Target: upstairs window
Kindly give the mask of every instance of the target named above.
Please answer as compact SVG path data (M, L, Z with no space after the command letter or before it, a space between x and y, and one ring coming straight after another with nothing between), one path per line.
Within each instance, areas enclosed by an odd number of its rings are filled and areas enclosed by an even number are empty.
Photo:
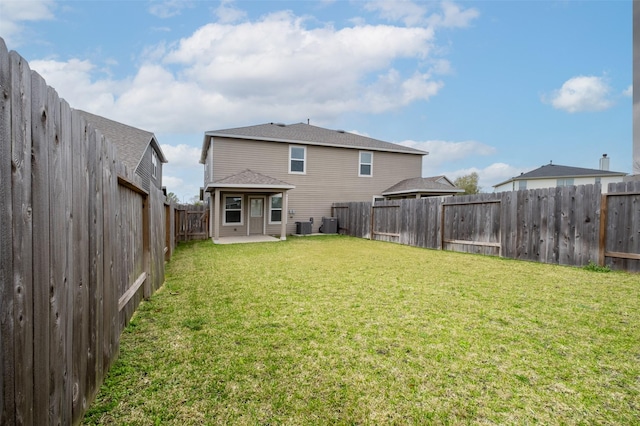
M151 171L152 177L156 178L157 177L158 159L155 150L152 150L151 169Z
M224 225L242 225L242 209L243 199L241 195L224 195Z
M557 179L557 186L559 187L563 187L570 186L574 185L574 178L566 178L562 179Z
M291 145L290 148L289 163L290 161L289 173L304 174L306 173L306 147L302 146L297 146Z
M518 190L526 190L527 188L527 181L525 180L521 180L519 181L518 182Z
M372 152L360 151L359 156L359 176L364 177L368 177L372 176L373 154Z
M282 200L283 202L282 194L278 194L270 197L270 203L269 224L276 224L281 223L282 219L282 205L283 207Z

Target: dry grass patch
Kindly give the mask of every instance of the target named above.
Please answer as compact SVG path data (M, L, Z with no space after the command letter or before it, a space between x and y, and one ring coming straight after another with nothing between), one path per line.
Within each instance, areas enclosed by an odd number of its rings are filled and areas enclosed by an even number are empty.
M640 275L603 272L428 250L346 237L312 237L265 244L215 246L208 242L181 245L168 267L165 287L143 305L121 339L121 354L84 422L88 424L356 424L493 423L640 424Z

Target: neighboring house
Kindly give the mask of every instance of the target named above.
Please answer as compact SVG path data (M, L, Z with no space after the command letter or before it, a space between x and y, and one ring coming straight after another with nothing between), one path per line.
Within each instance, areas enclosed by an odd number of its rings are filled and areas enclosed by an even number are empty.
M162 163L168 163L154 134L150 132L143 130L83 111L77 110L85 119L116 146L119 158L127 167L131 171L135 172L141 179L143 189L149 191L151 184L162 190Z
M545 188L563 186L594 184L601 184L602 192L605 193L609 183L613 183L622 182L627 173L619 172L609 171L609 159L605 154L600 160L600 169L591 169L574 167L552 164L545 165L539 168L502 182L494 186L495 192Z
M458 194L465 193L464 189L458 188L445 176L436 176L432 177L427 177L423 178L419 177L406 179L383 191L381 195L388 199L419 198L438 196L452 196Z
M301 123L289 125L273 123L252 126L205 132L200 161L204 166L204 198L210 205L210 235L216 240L221 237L257 234L278 235L284 240L287 234L296 234L296 222L313 222L311 232L317 232L322 224L322 218L332 216L331 203L350 201L371 201L399 182L421 175L423 151L338 130L332 130Z

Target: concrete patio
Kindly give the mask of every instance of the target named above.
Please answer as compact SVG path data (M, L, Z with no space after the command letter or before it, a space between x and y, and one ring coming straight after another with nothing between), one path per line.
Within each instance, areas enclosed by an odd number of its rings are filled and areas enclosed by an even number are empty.
M242 236L224 237L220 237L217 241L213 240L214 244L222 244L220 245L229 244L255 243L270 242L277 242L281 239L266 235L251 235L249 236Z

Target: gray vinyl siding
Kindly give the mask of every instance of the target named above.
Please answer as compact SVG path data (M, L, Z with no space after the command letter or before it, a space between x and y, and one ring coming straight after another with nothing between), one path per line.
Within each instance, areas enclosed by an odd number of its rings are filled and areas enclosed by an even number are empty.
M155 179L152 175L152 155L153 147L149 144L136 169L136 173L141 177L142 183L142 187L149 192L151 183L158 188L162 187L162 163L159 157L157 157L157 171Z
M359 149L354 149L306 145L306 153L305 174L289 174L289 143L268 142L215 138L213 145L213 180L218 180L248 169L284 181L297 187L289 192L289 210L295 210L293 217L283 212L288 218L287 233L295 233L296 221L307 221L314 218L313 232L318 232L322 217L331 215L331 206L332 202L353 201L370 201L374 195L380 195L382 191L405 179L421 176L422 155L365 150L373 153L373 177L359 177ZM234 227L220 226L220 236L239 235L246 235L247 199L245 195L244 225ZM279 234L281 225L270 225L266 224L266 234Z

